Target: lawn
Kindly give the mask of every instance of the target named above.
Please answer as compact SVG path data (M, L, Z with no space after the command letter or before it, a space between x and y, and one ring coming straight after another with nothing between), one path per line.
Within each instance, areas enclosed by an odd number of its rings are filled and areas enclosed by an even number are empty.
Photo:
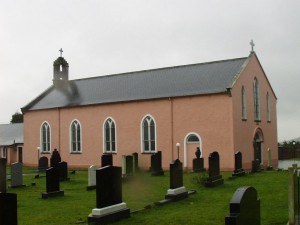
M131 212L138 211L131 214L131 218L123 220L114 224L130 225L134 224L153 225L189 225L193 224L210 225L220 225L224 224L224 217L229 214L229 203L236 189L242 186L252 186L256 188L258 196L261 201L261 225L273 225L286 224L288 220L288 173L285 171L266 171L249 175L235 179L229 179L232 173L222 173L225 183L224 185L212 188L206 188L199 184L199 177L204 175L188 172L184 172L184 186L189 190L195 190L198 192L181 201L168 204L161 206L154 206L153 202L158 201L163 199L169 186L169 173L165 171L165 175L160 177L153 177L147 172L142 172L129 180L123 183L123 200L127 205ZM41 192L45 191L46 174L40 174L41 178L35 180L34 176L36 173L33 169L24 168L24 183L28 187L20 188L8 188L8 192L14 193L18 193L18 217L19 225L52 225L87 224L87 216L96 205L96 190L86 191L87 181L87 170L77 170L75 174L69 174L70 181L61 182L61 188L65 193L66 196L46 199L41 199ZM151 205L151 209L140 210L148 205ZM34 181L35 186L31 185Z

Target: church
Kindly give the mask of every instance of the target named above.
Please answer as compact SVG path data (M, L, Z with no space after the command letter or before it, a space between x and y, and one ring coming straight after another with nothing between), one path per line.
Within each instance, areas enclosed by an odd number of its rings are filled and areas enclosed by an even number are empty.
M37 165L39 157L44 156L50 158L52 150L57 149L60 153L62 160L68 162L69 167L76 167L87 168L91 165L100 166L101 154L113 154L114 165L122 166L122 156L138 153L140 168L149 169L151 155L158 151L162 151L162 165L164 169L168 169L171 162L178 157L177 146L179 142L179 157L185 169L191 169L196 150L199 146L204 162L204 166L208 169L208 157L211 152L218 151L220 156L220 168L224 171L234 170L234 155L238 150L243 154L243 169L251 169L252 160L259 159L261 165L266 167L268 163L268 151L272 152L272 163L274 167L278 164L277 147L277 121L276 106L277 98L253 48L250 54L246 57L217 61L108 75L73 80L69 79L69 64L61 54L53 63L53 83L42 93L22 108L24 119L24 138L23 159L24 165L33 166Z

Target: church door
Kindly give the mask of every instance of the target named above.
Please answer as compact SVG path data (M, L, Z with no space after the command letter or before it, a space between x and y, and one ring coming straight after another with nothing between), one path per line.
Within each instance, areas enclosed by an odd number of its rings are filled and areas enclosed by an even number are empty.
M262 162L262 152L263 154L262 147L262 136L259 131L255 135L254 142L253 140L254 154L254 159L258 159L261 164Z
M193 158L196 158L195 153L198 146L201 150L200 141L200 137L199 135L194 133L191 133L187 135L185 139L184 159L184 167L187 168L191 169L193 165Z

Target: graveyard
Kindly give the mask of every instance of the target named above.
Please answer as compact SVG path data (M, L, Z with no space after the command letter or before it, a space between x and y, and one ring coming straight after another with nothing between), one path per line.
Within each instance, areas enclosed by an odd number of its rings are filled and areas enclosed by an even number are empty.
M225 224L225 217L230 215L229 206L233 195L238 188L245 186L249 186L254 187L257 191L257 196L260 201L260 213L262 225L274 225L285 224L288 220L288 178L289 176L287 171L266 170L258 173L248 173L244 176L236 178L232 178L232 172L222 172L217 176L222 176L224 183L214 187L205 187L205 183L208 175L207 171L197 172L183 171L183 184L189 190L194 190L197 192L184 199L160 206L153 204L162 199L170 185L170 171L164 171L164 174L159 176L152 176L150 171L142 171L135 173L129 178L122 181L122 194L123 200L127 205L130 210L130 217L114 223L115 224L143 224L147 225L170 224L175 225L192 224L215 225ZM69 179L60 182L60 189L64 191L64 195L51 198L43 199L41 195L46 189L46 172L39 172L38 177L36 168L23 168L23 184L27 186L15 187L11 187L11 181L7 180L7 193L17 193L18 213L18 225L38 224L51 225L57 224L61 225L70 224L88 224L88 217L96 206L96 190L91 190L87 191L88 179L88 169L74 169L70 168L68 173ZM7 168L7 175L11 174L11 169L9 165Z

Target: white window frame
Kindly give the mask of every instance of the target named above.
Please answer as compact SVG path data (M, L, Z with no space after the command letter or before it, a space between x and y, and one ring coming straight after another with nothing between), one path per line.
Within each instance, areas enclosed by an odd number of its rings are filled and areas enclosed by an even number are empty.
M141 121L140 130L141 128L141 147L142 153L156 153L157 151L157 134L156 136L157 130L156 122L154 118L154 117L148 114L146 116L145 115ZM145 148L144 131L144 121L147 120L148 126L148 139L147 141L149 146L149 149L146 150ZM151 151L152 145L151 141L152 143L151 136L151 129L150 124L152 120L154 124L154 149L152 150Z
M48 121L44 121L41 125L40 130L40 151L43 153L50 153L51 151L51 127L49 122ZM43 129L44 125L47 125L48 127L48 132L50 133L47 133L47 128L46 131L46 147L47 146L49 146L49 149L47 149L47 147L46 148L45 150L44 148Z
M242 96L242 120L247 120L247 113L246 98L246 92L244 86L242 86L242 94L241 92Z
M260 109L260 96L259 87L259 83L256 77L255 78L253 84L254 103L254 119L255 121L259 121L261 120Z
M75 119L71 122L69 130L70 138L70 153L82 153L82 127L80 122L78 121L80 120ZM75 142L76 142L76 148L74 151L73 146L73 136L72 127L74 123L77 123L76 131L74 132L76 132L75 136L76 138ZM79 136L80 140L79 141L77 140L78 134L77 135L78 131L77 129L79 125L80 130L80 134ZM79 146L77 143L77 142L79 142ZM78 145L79 147L81 149L78 149Z
M105 119L103 125L103 152L106 153L117 153L117 128L115 120L111 117L109 117ZM110 126L109 128L110 136L109 134L110 139L109 142L110 146L110 150L107 150L106 141L106 123L109 122L110 122ZM114 130L115 134L114 135L115 139L114 141L115 145L115 149L113 151L112 148L112 142L113 144L112 135L112 129L111 125L114 124Z

